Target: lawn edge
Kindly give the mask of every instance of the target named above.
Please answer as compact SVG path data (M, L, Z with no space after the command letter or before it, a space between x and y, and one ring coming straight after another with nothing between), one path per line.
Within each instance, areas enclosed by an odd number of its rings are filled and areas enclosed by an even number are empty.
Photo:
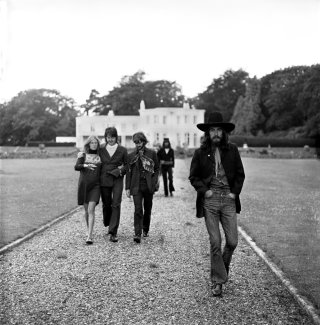
M271 261L265 253L257 245L247 232L240 226L238 226L239 232L248 244L254 251L265 263L270 269L280 280L286 288L298 303L306 312L312 319L316 325L320 325L320 318L316 311L314 306L307 298L303 297L299 294L297 289L288 279L283 272L279 269L277 265Z
M77 212L82 208L78 206L59 216L43 225L20 238L15 240L12 242L0 248L0 255L4 254L8 251L28 240L47 229L53 225L61 221L67 217Z

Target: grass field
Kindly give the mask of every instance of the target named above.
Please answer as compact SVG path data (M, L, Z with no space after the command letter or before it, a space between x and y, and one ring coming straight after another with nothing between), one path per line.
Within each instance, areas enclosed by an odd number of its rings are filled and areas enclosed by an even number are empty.
M53 159L6 159L0 160L1 201L0 202L1 210L0 229L0 247L26 234L53 219L77 206L76 190L79 172L74 171L75 158Z
M243 210L239 217L239 222L243 227L259 245L287 275L297 286L303 295L314 301L320 309L320 244L320 161L313 159L304 159L300 160L294 159L255 159L243 158L246 174L246 179L241 197Z
M242 211L239 217L239 223L295 284L303 295L307 296L320 310L320 272L320 161L315 159L259 159L243 157L246 174L246 179L241 197L242 205ZM0 160L1 203L1 237L0 246L26 234L34 229L77 206L76 192L79 173L74 171L75 158L51 159L8 159ZM177 160L175 176L184 179L189 187L187 179L190 158L184 161Z

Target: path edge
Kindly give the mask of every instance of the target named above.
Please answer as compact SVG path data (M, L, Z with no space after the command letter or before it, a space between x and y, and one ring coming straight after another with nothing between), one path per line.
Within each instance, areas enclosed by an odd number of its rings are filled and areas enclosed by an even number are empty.
M294 286L292 284L285 275L279 268L275 263L273 263L263 251L264 250L260 249L254 241L242 227L238 225L239 232L248 244L254 251L264 262L279 279L283 283L286 288L298 303L306 312L312 319L316 325L320 325L320 318L316 311L316 310L312 303L306 298L301 296L298 292L297 288Z
M17 239L10 243L0 248L0 255L4 254L15 247L30 239L36 235L44 231L50 227L66 218L71 215L79 211L80 211L81 207L76 207L65 213L48 222L45 224L34 230L22 237Z

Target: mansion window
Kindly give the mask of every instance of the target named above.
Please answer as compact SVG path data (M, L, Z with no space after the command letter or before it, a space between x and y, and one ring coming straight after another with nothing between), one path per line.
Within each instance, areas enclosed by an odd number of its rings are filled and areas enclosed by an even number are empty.
M194 116L193 119L193 123L196 124L197 122L197 116Z
M185 115L185 123L188 123L188 117L189 116Z
M166 124L166 116L163 116L163 124Z
M194 144L194 147L197 147L197 135L198 134L194 133L194 140L193 138L194 142L193 140Z
M190 143L190 137L189 133L185 133L185 142L188 146Z
M181 140L180 135L181 134L177 133L177 145L180 146L181 146Z
M180 124L180 116L177 116L177 124Z
M156 125L159 121L159 116L155 115L154 116L154 122Z

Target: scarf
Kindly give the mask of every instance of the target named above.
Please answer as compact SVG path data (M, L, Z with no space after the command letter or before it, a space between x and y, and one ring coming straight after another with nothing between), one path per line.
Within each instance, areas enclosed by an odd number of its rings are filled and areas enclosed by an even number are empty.
M132 160L131 159L130 165L132 165L138 161L140 158L140 160L142 164L143 169L148 172L152 174L154 173L154 165L155 165L153 160L152 159L148 157L143 154L143 151L139 151Z
M218 172L221 164L221 159L220 152L218 148L218 146L215 150L215 172L216 176L218 176Z

